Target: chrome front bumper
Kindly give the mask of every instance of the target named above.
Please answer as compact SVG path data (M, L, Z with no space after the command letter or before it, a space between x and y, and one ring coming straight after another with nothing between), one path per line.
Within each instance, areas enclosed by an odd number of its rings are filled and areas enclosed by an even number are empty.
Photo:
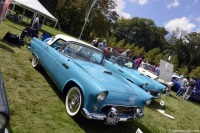
M82 110L82 114L88 119L102 120L106 120L104 119L109 118L109 116L105 114L90 113L89 113L87 109L83 108ZM119 121L124 122L132 120L137 120L135 119L143 117L144 114L142 110L138 109L135 114L131 116L121 115L116 115L115 117L119 118Z

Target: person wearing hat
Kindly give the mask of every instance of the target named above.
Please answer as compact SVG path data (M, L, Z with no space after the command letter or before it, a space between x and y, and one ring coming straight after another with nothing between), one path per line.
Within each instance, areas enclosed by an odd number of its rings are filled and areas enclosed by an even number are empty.
M184 76L180 76L181 81L179 90L177 91L176 96L180 96L185 92L189 78L189 76L186 76L184 79Z

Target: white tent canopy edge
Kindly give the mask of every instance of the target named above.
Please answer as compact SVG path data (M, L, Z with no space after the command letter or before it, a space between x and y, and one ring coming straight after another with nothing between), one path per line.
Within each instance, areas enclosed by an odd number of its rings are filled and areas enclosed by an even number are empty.
M55 18L42 4L37 0L13 0L12 4L15 5L17 5L24 8L25 9L29 10L33 12L34 12L34 17L38 14L51 20L55 21L56 23L54 27L55 28L58 22L58 19ZM24 15L25 10L23 13Z

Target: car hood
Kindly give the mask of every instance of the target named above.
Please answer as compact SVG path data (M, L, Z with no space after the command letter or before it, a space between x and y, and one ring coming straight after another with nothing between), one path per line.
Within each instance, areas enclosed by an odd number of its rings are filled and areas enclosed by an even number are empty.
M153 80L154 78L154 80L158 78L159 77L152 72L143 68L139 67L138 70L139 72L145 74L143 75L147 75L150 76Z
M146 83L147 83L146 79L139 73L138 72L134 70L129 68L123 67L122 70L124 73L126 77L124 78L127 78L133 81L136 85L141 86Z
M137 85L137 82L144 83L148 83L147 87L143 89L150 91L152 91L161 92L165 87L165 86L154 80L146 76L135 70L128 68L124 67L123 70L124 71L126 71L126 75L129 76L126 78L130 78L133 79L133 82L134 80Z
M102 85L106 90L114 92L124 93L129 94L133 94L137 95L137 91L141 89L137 86L133 84L134 85L130 85L125 79L120 76L117 75L113 73L103 66L101 65L96 64L89 62L78 60L76 60L75 63L80 67L86 71L97 83L98 85L99 83L101 87Z

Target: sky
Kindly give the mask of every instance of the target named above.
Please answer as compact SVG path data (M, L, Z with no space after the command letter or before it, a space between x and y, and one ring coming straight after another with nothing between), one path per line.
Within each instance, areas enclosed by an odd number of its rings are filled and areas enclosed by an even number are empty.
M146 18L150 19L154 21L156 26L160 27L164 27L170 33L174 31L178 28L182 30L186 31L186 33L195 32L200 32L200 0L113 0L116 4L116 11L120 16L121 17L129 19L134 18L132 17Z

